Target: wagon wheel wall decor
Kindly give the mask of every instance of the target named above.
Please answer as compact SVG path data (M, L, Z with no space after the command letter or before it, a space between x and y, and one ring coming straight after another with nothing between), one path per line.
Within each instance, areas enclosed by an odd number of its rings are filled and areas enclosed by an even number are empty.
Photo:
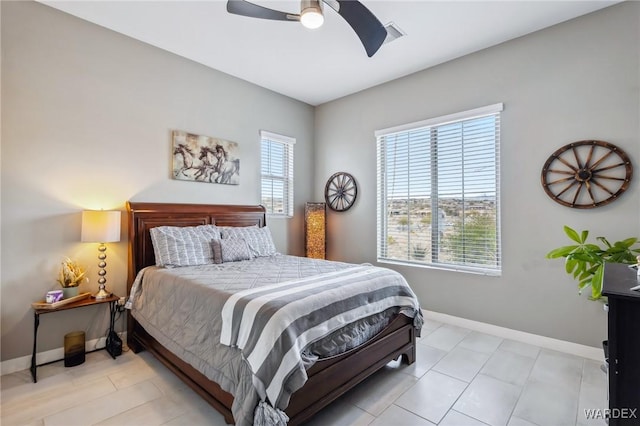
M339 172L332 175L328 180L325 187L325 200L327 204L332 210L340 212L348 210L353 204L357 196L357 185L353 176L345 172Z
M555 201L565 206L584 209L592 208L608 204L618 198L628 187L632 177L633 169L630 159L624 151L614 145L607 142L594 140L585 140L568 144L554 152L547 160L542 170L541 177L542 185L546 193Z

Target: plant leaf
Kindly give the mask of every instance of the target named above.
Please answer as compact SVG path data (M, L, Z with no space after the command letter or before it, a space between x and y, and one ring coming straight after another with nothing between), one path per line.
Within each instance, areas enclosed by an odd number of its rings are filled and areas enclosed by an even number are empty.
M574 270L573 271L573 278L576 279L585 274L586 265L582 262L576 262L576 265Z
M610 249L611 245L608 240L604 237L596 237L596 239L600 241L608 247L609 247Z
M584 271L579 275L578 280L580 281L584 281L582 280L589 279L590 281L590 278L593 274L588 271Z
M602 295L602 287L605 263L640 264L640 249L637 245L640 239L635 237L623 239L612 244L604 237L595 238L602 245L586 243L589 233L586 229L579 233L570 227L565 225L563 229L568 238L577 243L577 245L563 246L550 251L545 257L552 259L565 257L565 271L578 281L579 294L588 286L592 286L590 300L607 300Z
M604 275L604 264L601 264L596 271L592 279L592 293L591 297L593 300L597 300L601 297L603 277Z
M571 253L570 257L577 260L590 263L598 263L600 262L600 258L590 253Z
M580 243L584 243L587 240L589 232L587 230L583 230L581 234Z
M614 245L616 247L620 247L626 249L628 249L636 243L637 239L635 238L629 238L624 240L615 242Z
M565 225L564 227L564 231L567 236L572 240L580 244L582 244L588 235L588 231L584 231L582 233L585 238L581 239L577 232L571 228Z
M591 278L588 279L580 280L578 284L578 286L581 290L589 285L591 285Z
M589 279L586 279L579 281L578 286L579 291L577 292L582 295L582 291L592 283L592 282L591 278L587 278Z
M565 257L579 247L579 246L574 245L572 246L564 246L553 250L548 253L547 253L546 257L550 259L558 258L561 257Z
M567 274L571 274L575 269L578 263L576 260L569 258L567 258L565 264L565 270Z
M601 253L605 250L603 250L598 246L594 244L585 244L583 247L588 250L594 252L599 253Z

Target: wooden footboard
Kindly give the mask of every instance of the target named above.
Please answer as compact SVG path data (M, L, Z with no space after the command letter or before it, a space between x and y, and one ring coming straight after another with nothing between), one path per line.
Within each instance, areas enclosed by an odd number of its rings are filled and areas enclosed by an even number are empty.
M317 412L377 371L389 362L402 356L404 361L411 365L415 360L416 347L415 342L415 329L413 325L413 320L403 315L399 315L380 333L374 338L361 346L341 355L319 361L308 370L308 380L302 388L293 394L289 406L285 411L290 418L290 425L300 424L308 420Z
M415 332L412 319L399 314L384 330L366 343L346 353L319 361L308 370L308 379L304 386L293 394L286 412L290 419L289 425L297 425L309 420L316 413L391 361L401 356L406 363L411 364L415 361L416 345ZM132 332L128 336L128 344L135 353L145 349L150 352L204 399L223 415L228 424L234 423L231 408L233 396L225 391L217 384L162 346L151 336L129 315Z

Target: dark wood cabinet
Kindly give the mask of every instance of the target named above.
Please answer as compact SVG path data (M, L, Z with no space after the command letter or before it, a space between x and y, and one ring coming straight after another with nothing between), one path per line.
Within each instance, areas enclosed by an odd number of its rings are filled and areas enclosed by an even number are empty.
M607 296L609 309L608 316L609 387L609 402L610 414L609 425L640 425L640 292L629 289L638 285L636 270L622 264L607 264L605 268L603 288L603 295Z

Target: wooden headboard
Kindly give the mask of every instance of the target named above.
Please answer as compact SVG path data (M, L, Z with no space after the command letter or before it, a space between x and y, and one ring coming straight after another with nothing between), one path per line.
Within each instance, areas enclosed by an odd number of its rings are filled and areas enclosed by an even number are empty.
M127 288L127 294L129 294L133 281L138 272L143 268L155 264L155 258L149 230L158 226L194 226L208 224L213 224L221 226L248 226L257 225L261 227L266 225L266 211L264 207L259 205L214 205L159 203L127 202L129 235L129 270Z

